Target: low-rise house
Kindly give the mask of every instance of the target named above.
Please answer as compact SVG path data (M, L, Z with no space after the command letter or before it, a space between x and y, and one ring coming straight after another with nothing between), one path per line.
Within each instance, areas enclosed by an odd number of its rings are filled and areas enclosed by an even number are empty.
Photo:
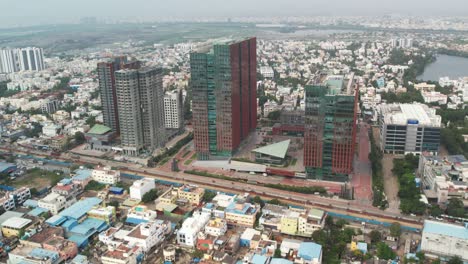
M92 173L92 179L100 183L105 184L113 185L119 182L120 182L120 171L116 170L112 170L111 167L107 166L99 166L93 170Z

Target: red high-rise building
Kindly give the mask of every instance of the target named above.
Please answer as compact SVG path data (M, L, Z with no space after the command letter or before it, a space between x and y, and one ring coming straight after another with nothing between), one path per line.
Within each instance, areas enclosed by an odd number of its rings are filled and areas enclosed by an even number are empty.
M251 38L237 42L227 42L214 45L198 52L192 53L190 58L193 119L195 146L199 159L220 158L228 158L237 150L241 142L257 127L256 68L256 38Z

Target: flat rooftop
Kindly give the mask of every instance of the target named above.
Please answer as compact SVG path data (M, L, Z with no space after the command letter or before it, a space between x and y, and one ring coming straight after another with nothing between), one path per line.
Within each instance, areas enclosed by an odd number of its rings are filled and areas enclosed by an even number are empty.
M433 221L429 220L425 220L424 225L423 232L443 235L453 237L459 238L464 240L468 240L468 227L464 227L466 226L452 224Z
M380 112L383 117L385 124L401 125L414 124L425 126L440 127L441 125L441 117L435 113L435 109L430 109L427 105L414 103L415 104L384 104L380 106Z

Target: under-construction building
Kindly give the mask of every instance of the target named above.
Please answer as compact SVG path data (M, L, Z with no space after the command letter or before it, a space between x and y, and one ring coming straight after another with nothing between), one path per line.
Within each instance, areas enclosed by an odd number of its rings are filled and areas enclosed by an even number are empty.
M256 83L256 37L240 41L226 41L205 48L190 55L191 78L193 123L195 148L198 154L197 156L200 160L229 158L236 151L243 140L256 128L257 118Z
M305 119L304 152L304 162L307 178L323 180L346 182L353 169L353 162L355 149L358 91L353 80L354 75L352 74L346 76L328 75L324 73L319 73L313 81L305 87Z

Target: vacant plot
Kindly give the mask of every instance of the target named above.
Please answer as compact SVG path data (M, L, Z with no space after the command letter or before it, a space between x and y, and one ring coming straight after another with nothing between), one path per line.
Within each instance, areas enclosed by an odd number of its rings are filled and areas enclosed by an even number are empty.
M393 166L393 162L395 155L388 154L384 154L382 161L385 193L387 197L389 205L388 210L392 212L399 212L399 208L400 200L398 196L399 187L398 178L393 174L392 170Z
M38 190L54 185L59 181L64 178L64 173L59 171L55 172L47 171L36 168L30 170L26 172L26 174L12 181L11 184L15 187L20 187L25 186L31 188L35 188Z

